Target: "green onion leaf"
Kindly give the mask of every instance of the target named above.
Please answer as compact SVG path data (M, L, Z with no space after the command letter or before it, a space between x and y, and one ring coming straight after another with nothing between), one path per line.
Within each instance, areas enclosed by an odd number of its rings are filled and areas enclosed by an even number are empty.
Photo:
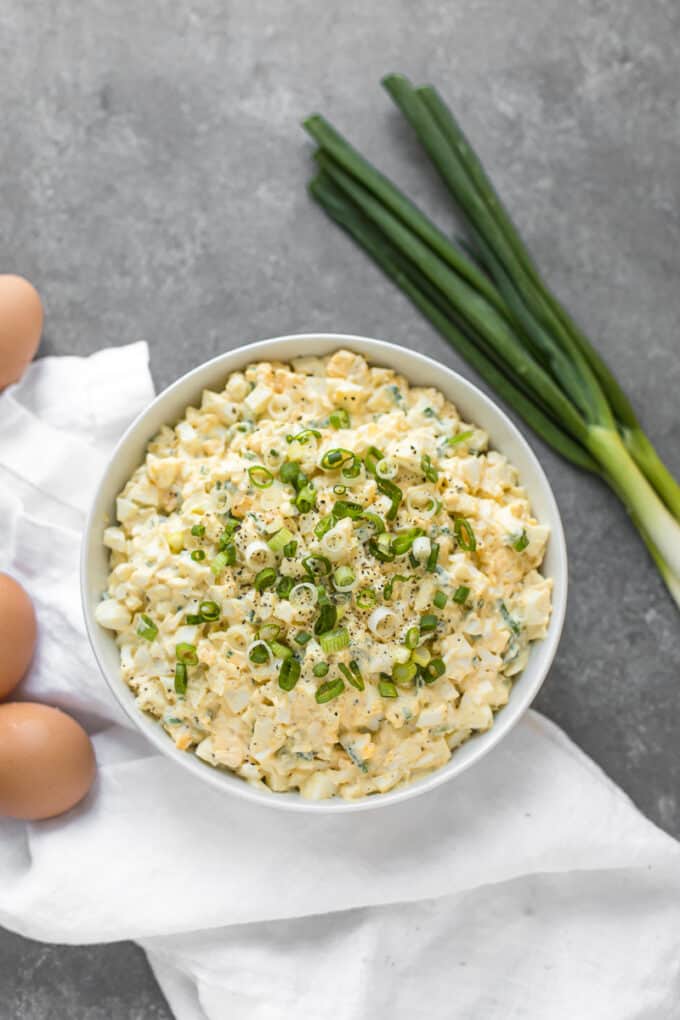
M279 581L276 588L276 593L280 599L288 599L292 590L296 583L294 578L286 576L282 576Z
M227 565L228 561L227 553L225 551L218 553L211 563L210 568L213 574L217 577L224 570Z
M457 517L454 521L454 531L459 545L463 550L471 552L476 551L477 545L475 535L472 527L467 519L463 517Z
M364 511L362 506L358 503L344 500L337 500L332 509L333 516L338 519L349 518L354 520L364 516Z
M329 414L329 421L332 427L336 429L350 428L350 416L346 409L342 408L338 408Z
M279 477L281 481L287 484L295 484L297 477L300 472L300 468L297 462L293 461L285 461L281 466L279 470Z
M345 628L341 627L322 634L319 638L320 645L325 654L330 654L335 653L349 646L350 642L349 632Z
M333 580L336 586L341 587L345 587L351 585L355 579L355 574L351 567L345 565L341 565L333 572Z
M272 472L262 465L255 465L248 468L248 474L251 482L257 489L264 489L270 487L275 479Z
M390 562L394 560L395 555L391 547L392 540L388 533L381 533L376 537L372 537L367 544L369 550L375 558L383 562Z
M375 475L377 464L384 459L383 453L374 446L369 446L368 450L364 458L364 466L368 474Z
M293 533L287 527L282 527L273 535L269 538L267 543L270 549L275 552L282 552L290 541L294 539Z
M313 485L308 483L301 487L294 502L300 513L308 513L314 508L316 501L316 491Z
M421 537L424 533L422 529L418 527L414 527L400 532L392 539L391 546L391 551L396 555L403 555L409 552L416 538Z
M349 683L356 689L362 691L365 689L363 678L359 670L357 663L353 661L349 667L343 663L338 664L338 668Z
M302 646L306 645L312 638L312 635L308 632L304 631L300 631L295 634L294 639L296 643Z
M416 648L420 639L420 627L415 626L408 629L406 634L404 643L406 647L411 650Z
M203 617L199 614L187 614L185 620L188 625L200 625L204 623Z
M334 494L340 496L345 495L347 491L347 487L344 485L338 484L333 486L333 490Z
M284 660L280 668L278 680L280 688L286 691L292 690L298 682L301 671L300 662L296 659L291 657Z
M393 520L396 516L403 497L403 492L395 483L388 480L378 479L377 486L379 491L390 498L391 504L386 514L386 520Z
M361 515L361 519L364 519L374 526L376 536L386 531L386 526L382 518L377 514L370 511L364 511Z
M438 473L432 464L431 457L425 453L421 459L421 469L427 481L434 483L438 482Z
M192 526L190 530L192 536L197 537L203 537L205 534L205 525L197 524Z
M394 683L404 686L410 685L415 679L418 669L416 663L410 661L405 663L396 663L393 668L392 677Z
M396 574L385 584L383 591L383 597L385 601L390 601L392 597L394 585L397 582L406 582L410 579L404 575Z
M329 668L329 664L326 662L319 662L314 665L312 671L315 676L320 678L328 674Z
M315 700L320 704L326 703L341 695L345 688L344 681L340 678L322 683L315 693Z
M270 642L275 640L278 636L281 630L281 626L276 623L269 622L262 625L262 626L259 630L258 637L265 642Z
M199 607L199 612L205 622L213 622L219 619L220 615L220 606L215 601L209 600L200 602Z
M283 556L286 558L294 558L297 550L298 544L297 539L289 542L284 546L283 551Z
M291 649L287 645L276 640L275 640L270 643L271 650L275 658L286 659L290 658L293 654Z
M273 567L265 567L256 574L254 582L254 585L257 591L261 593L266 589L274 585L277 576L276 571Z
M137 635L149 641L153 641L156 637L158 633L158 628L150 617L146 614L141 614L139 620L137 628Z
M426 571L433 573L436 569L440 547L439 543L431 542L431 546L426 565Z
M470 594L470 588L464 585L460 585L456 590L453 595L453 602L459 605L463 605L467 600Z
M262 665L268 662L270 658L270 654L268 649L264 643L258 643L252 647L249 653L249 660L255 664Z
M312 437L319 439L321 438L321 432L313 428L307 428L296 434L291 434L286 436L287 443L298 442L302 445L306 445Z
M186 693L188 681L187 670L187 666L181 662L175 664L174 685L174 689L177 694L182 695Z
M474 430L469 430L450 437L445 441L445 445L450 446L454 446L466 441L473 437L474 433Z
M436 658L429 661L429 662L423 669L423 677L426 683L432 683L446 672L446 668L444 661L440 658Z
M329 514L321 518L314 529L314 533L317 539L321 539L327 532L333 528L336 522L333 515Z
M328 558L322 555L313 554L303 559L303 565L308 574L312 579L316 577L326 576L330 574L331 568L331 563Z
M186 665L198 665L198 659L195 645L183 642L176 645L175 651L177 660Z
M190 554L191 559L195 562L200 562L206 559L206 552L202 549L194 549Z
M385 698L394 698L398 697L398 691L393 681L386 679L381 679L379 682L378 687L380 695Z
M320 603L320 611L314 626L314 631L317 636L322 635L328 632L332 632L337 622L337 608L327 600Z
M447 602L447 598L446 594L442 590L437 590L433 598L433 603L436 608L442 609L446 606Z
M358 608L367 610L374 607L377 603L377 594L373 589L367 588L363 588L355 594L355 602Z
M523 531L520 537L514 542L513 547L517 552L521 552L526 549L529 544L529 539L527 535L526 531Z
M433 631L435 630L438 624L438 617L433 614L423 614L420 619L420 628L422 633Z

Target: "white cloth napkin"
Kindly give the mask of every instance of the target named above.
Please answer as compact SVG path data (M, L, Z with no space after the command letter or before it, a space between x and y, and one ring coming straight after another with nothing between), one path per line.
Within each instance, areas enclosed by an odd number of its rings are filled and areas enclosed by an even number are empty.
M40 630L38 652L20 694L61 706L81 719L93 736L99 767L97 784L85 802L62 818L36 824L0 820L0 924L30 937L69 944L136 938L143 946L178 1020L318 1020L330 1010L336 1020L480 1020L663 1020L680 1015L680 847L637 812L627 797L552 724L530 712L498 749L458 779L408 803L354 816L300 817L237 802L198 782L149 746L115 706L90 654L81 618L78 587L79 538L86 508L110 447L125 425L153 396L145 343L78 358L47 358L32 365L22 382L0 396L0 566L21 580L35 600Z

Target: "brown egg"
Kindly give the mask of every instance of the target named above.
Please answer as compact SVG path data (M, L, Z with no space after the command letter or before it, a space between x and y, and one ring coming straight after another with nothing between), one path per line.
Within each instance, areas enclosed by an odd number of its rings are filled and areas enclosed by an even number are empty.
M0 706L0 815L27 820L46 819L67 811L81 800L89 790L95 776L95 756L89 737L78 723L60 710L36 703L7 703Z
M43 320L43 310L40 297L31 283L20 276L4 274L0 276L0 390L19 379L37 350L42 330Z
M19 583L7 574L0 573L0 701L11 693L27 671L34 651L36 636L36 620L33 605L27 593Z

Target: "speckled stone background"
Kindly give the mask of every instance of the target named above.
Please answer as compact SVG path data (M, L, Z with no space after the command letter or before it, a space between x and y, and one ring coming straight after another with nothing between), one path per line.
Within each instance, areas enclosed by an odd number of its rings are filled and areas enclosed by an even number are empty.
M668 462L680 474L680 209L680 6L676 0L342 0L88 0L0 0L0 271L20 271L37 283L47 308L44 354L85 354L105 345L148 339L158 387L224 348L287 331L356 331L415 347L468 374L468 370L417 314L305 197L310 152L298 121L318 107L447 225L451 214L442 188L377 83L390 69L437 82L458 111L549 278L616 368ZM534 440L562 508L571 556L571 598L564 640L538 706L561 725L660 826L680 836L678 721L680 682L680 620L622 510L598 482L571 469ZM132 946L69 948L41 946L0 931L0 1020L160 1020L170 1015L140 953Z

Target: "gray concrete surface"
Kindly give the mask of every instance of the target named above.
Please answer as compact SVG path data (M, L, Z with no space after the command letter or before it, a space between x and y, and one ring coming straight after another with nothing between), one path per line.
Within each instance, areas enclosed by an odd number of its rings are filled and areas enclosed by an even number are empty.
M55 1L0 1L0 270L25 273L45 298L47 317L43 354L82 353L140 338L148 339L158 387L225 347L290 331L330 330L367 333L426 351L446 364L470 373L399 295L309 203L304 188L310 169L308 147L298 124L304 114L321 108L445 223L451 222L446 197L377 83L392 68L437 82L459 112L550 279L593 336L628 388L649 431L676 472L680 473L680 291L678 286L680 143L680 8L676 0L518 0L509 5L486 0L321 0ZM680 665L680 619L619 505L597 481L576 472L535 441L564 513L571 558L571 599L564 641L538 706L561 725L660 826L680 836L680 759L677 748ZM139 952L132 947L48 948L0 932L0 1020L116 1020L170 1016Z

